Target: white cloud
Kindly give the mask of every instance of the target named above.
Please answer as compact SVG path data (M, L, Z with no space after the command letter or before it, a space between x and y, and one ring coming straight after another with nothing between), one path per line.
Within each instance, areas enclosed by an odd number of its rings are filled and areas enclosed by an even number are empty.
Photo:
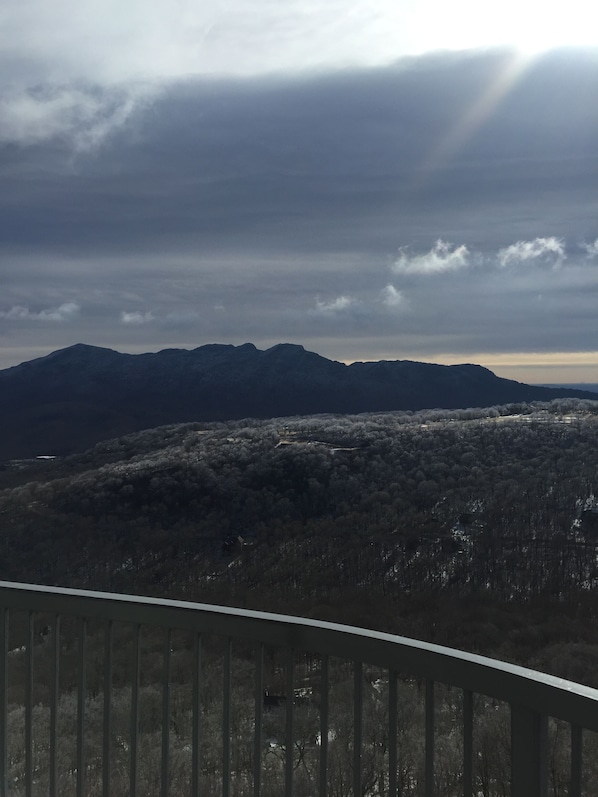
M553 236L546 238L537 238L527 241L519 241L499 251L497 256L499 262L502 267L529 261L552 265L554 268L558 268L566 258L564 240Z
M332 66L388 63L403 52L421 50L421 46L410 47L406 32L414 11L386 0L288 0L281 4L265 0L128 0L76 0L3 0L1 15L3 38L0 67L6 75L17 68L35 82L45 69L48 80L66 82L75 74L80 79L113 83L138 78L169 79L201 74L251 75Z
M2 122L0 129L0 143L17 142L23 145L29 145L58 137L68 138L76 150L83 151L91 149L100 144L115 130L123 126L136 108L153 94L148 87L129 87L125 90L108 92L62 86L58 87L32 90L11 91L0 98L0 115Z
M405 298L403 293L395 288L392 284L388 284L383 290L381 294L381 302L388 307L397 307L405 304Z
M200 76L253 76L348 66L390 63L399 55L403 15L384 0L331 0L285 0L284 4L263 0L132 0L51 0L3 0L0 15L2 45L0 52L0 115L3 124L0 140L29 144L66 134L78 149L90 149L126 120L142 96L147 98L173 81ZM119 93L119 103L106 99L105 91ZM40 87L44 87L45 96L39 97Z
M332 315L344 312L354 307L360 303L352 297L342 295L331 301L327 302L320 301L318 298L316 301L316 306L315 313L325 315Z
M598 257L598 238L592 243L584 245L584 246L589 258Z
M141 325L150 323L154 321L154 317L151 311L143 313L137 311L133 312L122 311L120 317L121 323L127 325Z
M34 84L42 77L57 83L69 82L73 75L82 80L114 83L134 79L165 79L202 74L265 74L291 70L389 63L400 56L435 50L485 48L538 39L540 26L544 36L552 25L554 40L547 45L596 42L591 8L586 0L569 0L567 18L557 4L542 4L542 25L538 25L538 3L527 3L527 14L520 0L502 0L499 13L488 13L487 5L473 0L391 2L387 0L201 0L75 0L3 0L0 13L3 34L0 73L10 77L17 69Z
M76 303L68 302L58 306L60 307L44 309L38 312L33 312L27 307L19 305L15 305L9 311L0 311L0 318L9 320L26 321L53 322L66 322L76 317L80 311L80 307Z
M466 246L462 245L454 248L452 244L438 239L433 247L429 252L418 255L409 255L407 248L400 248L399 256L393 265L393 272L405 274L432 274L461 269L468 266L470 261L470 253Z

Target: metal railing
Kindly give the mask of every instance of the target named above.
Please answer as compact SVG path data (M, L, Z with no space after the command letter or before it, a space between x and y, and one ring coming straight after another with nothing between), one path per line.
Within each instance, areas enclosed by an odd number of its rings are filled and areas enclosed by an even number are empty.
M184 633L188 642L189 682L184 705L190 720L188 750L188 794L263 794L264 745L280 750L281 795L297 794L297 756L298 670L301 661L301 684L307 671L317 680L319 733L312 746L319 763L309 794L331 795L329 758L335 737L330 704L332 662L349 662L352 673L350 764L352 771L344 793L356 795L399 795L397 748L399 729L411 720L398 714L398 690L403 678L417 679L423 697L422 776L413 794L435 795L437 696L441 683L461 691L459 782L451 793L471 797L479 791L474 785L474 702L478 694L510 706L510 792L513 797L545 797L548 793L548 717L570 724L566 795L582 797L583 731L598 732L598 690L517 666L444 647L353 627L275 614L178 601L13 583L0 582L0 797L65 794L64 777L70 777L76 797L88 794L89 748L94 747L103 797L113 795L115 729L113 725L115 656L125 655L130 663L127 790L132 797L150 792L140 790L140 699L144 686L141 636L144 628L159 629L161 650L153 654L160 671L159 744L159 794L166 797L170 791L174 637ZM220 763L209 787L202 785L206 766L202 756L207 734L202 713L207 638L221 639L217 654L221 693ZM384 674L376 687L385 700L384 762L387 772L374 786L364 783L364 688L373 693L363 676L373 668ZM243 649L244 660L252 658L252 713L250 726L251 744L251 784L234 773L231 752L239 731L232 722L237 687L233 643ZM280 710L284 716L280 743L265 740L265 652L282 651ZM69 683L76 698L76 748L66 776L57 755L61 742L61 683L66 655L74 673ZM17 765L8 720L17 703L22 716L22 764ZM91 700L101 707L100 741L91 739L88 725ZM129 627L126 652L121 641L115 649L115 625ZM47 705L47 721L41 732L36 725L38 705ZM43 696L35 694L41 666L48 686ZM42 783L39 760L47 757L47 778ZM88 689L90 669L101 688ZM596 794L596 782L587 791Z

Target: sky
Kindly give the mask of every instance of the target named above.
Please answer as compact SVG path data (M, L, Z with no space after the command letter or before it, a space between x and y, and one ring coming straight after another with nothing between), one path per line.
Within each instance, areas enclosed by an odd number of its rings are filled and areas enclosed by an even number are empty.
M260 348L291 341L337 361L407 359L446 363L477 362L520 382L598 383L598 13L587 0L552 3L521 0L285 0L127 0L2 0L0 22L0 369L79 342L135 353L210 343L254 343Z

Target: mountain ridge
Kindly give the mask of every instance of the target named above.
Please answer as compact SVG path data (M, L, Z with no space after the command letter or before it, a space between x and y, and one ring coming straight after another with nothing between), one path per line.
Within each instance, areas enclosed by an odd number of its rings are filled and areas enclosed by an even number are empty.
M476 364L443 365L406 360L389 360L343 363L326 358L297 344L280 343L262 351L253 344L209 344L192 349L165 349L156 353L128 354L101 347L78 343L34 360L0 371L0 460L49 454L64 455L84 450L101 440L156 426L193 421L216 421L332 413L350 413L441 408L452 409L571 397L598 400L598 394L580 390L532 386L498 377L488 369Z

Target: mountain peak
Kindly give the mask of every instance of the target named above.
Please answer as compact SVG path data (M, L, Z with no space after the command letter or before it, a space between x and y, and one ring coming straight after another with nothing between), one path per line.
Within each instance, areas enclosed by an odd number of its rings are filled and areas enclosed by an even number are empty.
M99 441L132 432L168 424L330 413L350 413L443 408L485 407L515 402L546 401L559 397L598 398L595 394L579 391L530 386L497 377L491 371L476 365L443 366L406 361L385 361L344 365L292 343L280 343L261 352L251 342L240 345L212 344L193 349L173 349L138 355L119 353L113 350L79 343L39 359L0 372L0 460L44 454L66 454L87 449Z
M296 354L303 353L307 350L300 344L284 343L278 343L264 351L264 354Z
M114 350L109 348L96 346L82 343L77 343L70 346L55 351L45 356L22 364L23 365L30 366L35 363L39 363L43 362L49 364L56 362L85 362L93 360L103 360L125 356Z
M70 346L52 352L48 357L61 356L70 353L76 354L83 353L101 352L110 351L116 353L115 350L107 348L79 342Z

